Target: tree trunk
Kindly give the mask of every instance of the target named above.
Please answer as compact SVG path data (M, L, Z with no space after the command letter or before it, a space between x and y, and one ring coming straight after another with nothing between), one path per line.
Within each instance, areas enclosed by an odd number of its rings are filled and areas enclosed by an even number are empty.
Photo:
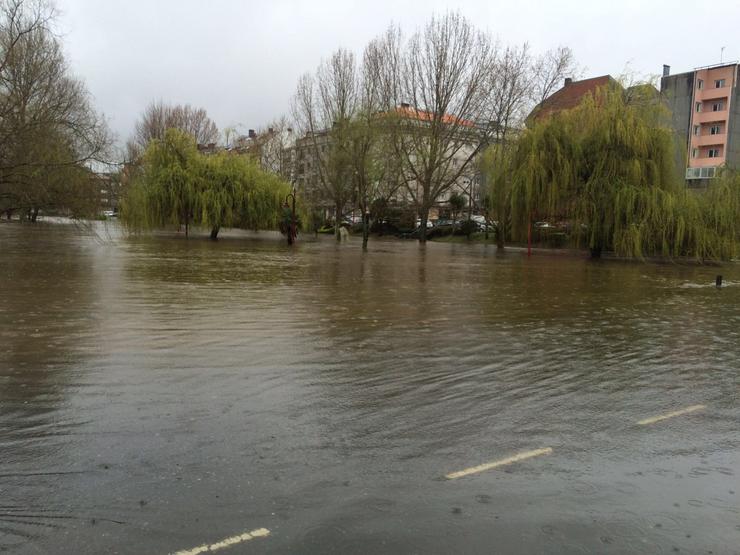
M363 243L362 247L365 252L367 248L369 236L370 222L370 215L363 209Z
M213 226L210 233L210 239L216 241L220 230L220 226Z
M419 242L423 244L426 243L427 237L427 227L429 207L423 207L420 212Z
M338 242L342 241L341 240L341 236L340 229L342 211L341 207L338 203L335 207L335 237Z
M30 221L34 223L37 221L39 210L38 208L34 208L30 213Z
M600 259L601 257L602 251L602 247L600 246L595 246L597 247L592 247L590 250L591 258L594 259Z
M187 219L185 222L185 235L187 239L189 235L189 222Z

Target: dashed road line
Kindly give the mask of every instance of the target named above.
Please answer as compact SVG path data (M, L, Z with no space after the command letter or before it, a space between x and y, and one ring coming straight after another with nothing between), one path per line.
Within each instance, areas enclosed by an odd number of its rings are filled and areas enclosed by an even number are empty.
M239 535L233 536L212 544L206 544L187 550L177 551L171 555L198 555L202 553L214 552L238 544L254 539L268 536L271 532L265 528L260 528Z
M655 423L675 417L691 413L702 410L707 406L699 404L700 405L695 405L679 410L658 416L648 418L641 420L636 423L639 425L647 425Z
M550 454L553 452L551 447L544 448L525 452L503 459L479 465L445 475L445 478L452 480L457 479L462 477L507 465L534 457Z

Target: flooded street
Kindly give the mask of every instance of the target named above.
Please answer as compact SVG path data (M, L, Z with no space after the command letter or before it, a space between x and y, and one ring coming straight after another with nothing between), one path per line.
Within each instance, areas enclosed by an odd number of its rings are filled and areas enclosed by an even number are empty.
M494 246L374 241L364 256L358 242L301 241L292 251L270 233L217 242L168 237L92 239L70 225L2 225L0 237L0 552L19 554L169 554L265 528L270 534L226 547L218 553L504 553L740 553L740 266L695 267L586 260L567 256L496 255ZM537 450L537 455L452 478L447 475ZM713 284L719 272L727 285L718 291Z

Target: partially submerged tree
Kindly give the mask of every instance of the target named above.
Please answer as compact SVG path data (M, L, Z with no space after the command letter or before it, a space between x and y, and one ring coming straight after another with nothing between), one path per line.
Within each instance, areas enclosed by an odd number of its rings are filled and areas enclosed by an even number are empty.
M479 160L479 165L485 184L485 195L484 199L485 215L487 223L486 230L486 238L488 235L488 226L493 226L498 249L505 249L507 224L511 220L512 162L512 153L515 143L506 142L492 145L484 151Z
M0 4L0 210L8 212L17 211L34 221L40 210L68 213L77 216L93 216L97 210L100 191L89 168L93 163L104 161L111 143L106 124L93 110L83 83L71 76L61 45L51 28L55 15L52 7L41 1L3 0Z
M674 174L672 134L665 121L665 108L656 100L627 98L619 85L603 89L585 99L577 108L546 118L524 133L514 156L515 175L512 206L516 229L521 237L534 219L545 217L567 221L578 244L584 244L596 258L608 249L628 258L657 254L671 257L685 255L700 259L729 257L736 248L737 234L728 223L740 215L737 202L731 202L733 188L728 186L702 200L695 197Z
M476 30L470 22L460 15L451 13L434 19L404 43L398 30L392 28L376 42L375 50L378 60L374 65L386 112L387 127L393 139L394 149L402 167L408 192L417 206L421 222L420 241L426 241L426 225L430 209L467 173L475 158L491 136L491 105L486 102L488 94L488 77L494 69L495 47L490 37Z
M307 149L309 162L314 164L312 175L324 198L333 204L336 239L340 240L339 228L346 204L352 199L354 188L354 170L347 145L350 134L350 126L358 109L358 77L355 56L347 50L339 49L327 60L321 64L314 75L306 74L300 78L293 102L293 114L304 137L300 144Z
M144 155L141 173L128 190L122 206L122 221L131 229L138 230L162 228L171 225L184 226L186 237L192 225L208 227L212 239L216 239L222 227L234 227L246 229L273 229L277 225L282 202L289 190L288 185L278 177L265 172L249 157L226 153L207 155L199 153L192 136L175 129L166 131L164 140L152 140Z

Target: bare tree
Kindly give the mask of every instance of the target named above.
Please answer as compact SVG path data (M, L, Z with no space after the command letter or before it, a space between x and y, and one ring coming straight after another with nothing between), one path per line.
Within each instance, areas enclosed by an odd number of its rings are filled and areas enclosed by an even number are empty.
M564 46L560 46L554 49L549 50L534 60L532 71L532 100L536 105L542 102L560 87L566 77L577 79L581 76L582 70L577 64L572 50Z
M19 210L33 220L40 210L51 209L87 215L95 210L98 196L90 168L95 162L105 162L111 142L106 123L94 111L83 83L71 76L58 39L51 30L54 14L53 7L41 1L6 0L0 3L0 203L4 210Z
M440 17L435 17L405 43L396 29L392 28L376 42L373 48L378 60L373 63L388 112L386 119L393 138L394 148L403 169L406 186L419 211L420 223L420 242L426 242L426 225L430 209L469 171L473 160L489 140L492 132L490 104L487 100L487 76L494 70L495 46L490 37L476 30L471 23L459 14L450 13Z
M355 57L350 51L339 49L327 60L321 63L314 75L306 74L300 78L293 101L293 114L300 130L306 135L300 142L298 148L304 148L308 155L307 163L312 165L311 176L327 201L333 204L336 235L340 239L339 228L345 207L353 195L353 169L347 157L346 143L349 127L358 109L358 78Z
M189 105L178 105L172 106L160 101L149 103L140 119L136 124L133 140L143 151L152 139L163 140L168 129L178 129L192 136L198 144L207 144L219 142L219 131L215 123L209 118L205 109L201 108L195 108Z

